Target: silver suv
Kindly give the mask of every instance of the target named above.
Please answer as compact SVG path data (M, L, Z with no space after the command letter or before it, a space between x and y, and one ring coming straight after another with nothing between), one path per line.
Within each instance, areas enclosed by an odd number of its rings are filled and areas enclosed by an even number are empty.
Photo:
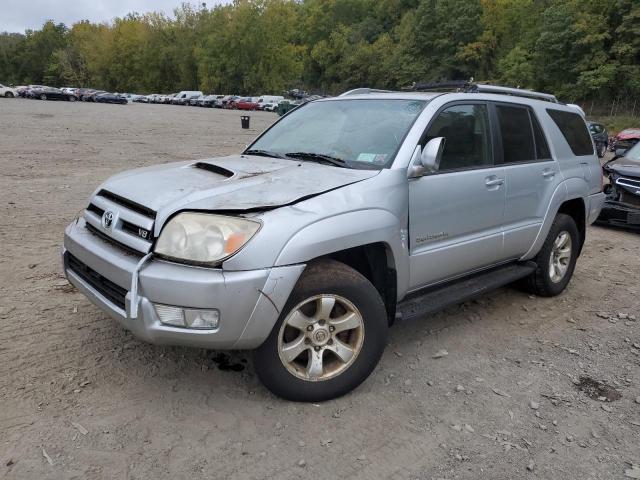
M310 102L287 114L256 139L243 153L228 157L176 163L124 172L109 179L94 192L85 213L66 228L63 253L64 270L71 284L140 339L157 344L182 345L213 349L253 349L256 374L277 395L297 401L319 401L337 397L359 386L377 365L386 343L388 326L397 318L418 317L514 281L539 296L556 296L568 285L584 242L586 227L597 218L604 200L601 170L585 121L578 111L547 94L472 84L462 92L388 92L360 89L337 97Z

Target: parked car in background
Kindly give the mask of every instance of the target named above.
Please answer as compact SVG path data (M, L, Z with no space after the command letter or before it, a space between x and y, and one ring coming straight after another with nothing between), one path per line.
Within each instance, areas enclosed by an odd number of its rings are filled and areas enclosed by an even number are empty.
M95 102L96 96L103 94L108 92L101 90L94 90L94 91L87 93L83 96L83 101L90 102Z
M250 97L238 98L232 105L234 109L242 110L246 110L253 111L258 110L259 103Z
M29 86L28 86L23 85L15 87L18 96L24 98L28 89L29 89Z
M603 172L609 181L604 188L606 200L598 220L601 223L627 227L640 230L640 143L636 143L633 147L603 165Z
M264 111L273 112L277 109L279 102L264 102L266 103L261 103L260 109Z
M603 158L608 148L609 140L608 133L604 125L596 122L588 121L587 124L589 128L591 136L594 142L596 148L596 152L599 158Z
M640 128L629 128L624 130L623 130L614 136L612 140L610 145L610 149L618 154L633 147L637 143L640 141Z
M7 86L0 84L0 97L11 98L18 96L18 92L15 88Z
M61 87L60 89L65 93L71 94L75 95L78 89L74 87Z
M194 97L199 97L204 94L200 91L180 91L172 98L171 103L175 105L187 105L190 99Z
M271 106L275 105L276 107L279 102L284 100L284 96L268 95L263 95L258 98L259 109L263 110L272 111L276 108Z
M201 98L202 99L205 97L202 95L198 96L193 96L189 98L188 103L189 106L199 106L199 102Z
M124 104L126 104L129 102L125 96L115 93L111 93L107 92L108 93L102 93L95 96L94 101L98 103Z
M21 92L19 91L20 96L21 96L25 98L34 98L34 92L42 89L46 87L42 85L29 85Z
M44 86L44 87L36 89L32 89L31 93L32 97L41 100L61 100L75 102L78 98L73 94L66 93L61 90L57 88Z

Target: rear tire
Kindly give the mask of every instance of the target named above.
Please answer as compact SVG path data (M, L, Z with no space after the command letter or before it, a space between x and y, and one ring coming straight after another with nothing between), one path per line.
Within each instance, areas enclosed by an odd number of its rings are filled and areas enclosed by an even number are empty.
M605 144L601 144L601 145L597 147L597 152L598 158L603 158L606 153L607 149L607 147Z
M47 96L46 94L42 94L39 96L40 100L47 100Z
M5 95L6 98L14 98L14 94L11 92L6 92Z
M375 368L385 348L388 328L386 310L380 295L373 285L357 271L337 261L324 260L309 265L303 273L266 341L254 353L254 364L257 375L264 385L276 395L292 401L315 402L329 400L346 394L362 383Z
M539 296L550 297L558 295L563 292L572 277L575 267L578 253L580 246L580 236L575 221L568 215L560 213L555 218L547 237L540 251L534 260L537 264L536 270L524 280L523 285L526 290Z

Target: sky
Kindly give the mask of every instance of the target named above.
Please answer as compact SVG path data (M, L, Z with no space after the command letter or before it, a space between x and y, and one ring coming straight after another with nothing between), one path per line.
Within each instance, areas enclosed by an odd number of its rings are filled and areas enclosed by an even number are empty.
M22 33L27 29L39 29L45 21L50 19L57 23L64 23L69 26L78 21L87 19L93 22L109 21L115 17L120 17L132 12L144 13L151 11L159 11L172 16L173 9L181 4L183 0L0 0L0 32L18 32ZM209 7L222 3L228 3L228 0L207 0L206 2ZM192 0L186 0L183 2L198 5L202 2Z

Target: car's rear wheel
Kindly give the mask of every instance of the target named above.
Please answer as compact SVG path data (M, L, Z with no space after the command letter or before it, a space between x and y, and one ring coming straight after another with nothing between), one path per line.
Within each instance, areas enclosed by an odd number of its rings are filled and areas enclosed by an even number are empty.
M599 158L603 158L606 153L607 149L607 148L606 144L600 144L597 148L597 154Z
M15 95L11 92L6 92L5 95L6 98L13 98L14 96Z
M377 365L385 346L388 326L385 307L377 290L364 276L340 262L325 260L308 266L298 282L269 337L256 351L254 356L256 373L262 382L275 394L286 399L297 401L324 401L344 395L362 383Z
M76 97L72 95L68 97L68 101L73 102L77 101L76 100Z
M553 223L544 244L535 259L537 267L533 274L525 280L525 288L536 295L549 297L558 295L565 289L573 274L579 249L580 236L575 221L567 214L558 214Z
M42 94L38 97L42 100L47 100L47 96L46 94Z

